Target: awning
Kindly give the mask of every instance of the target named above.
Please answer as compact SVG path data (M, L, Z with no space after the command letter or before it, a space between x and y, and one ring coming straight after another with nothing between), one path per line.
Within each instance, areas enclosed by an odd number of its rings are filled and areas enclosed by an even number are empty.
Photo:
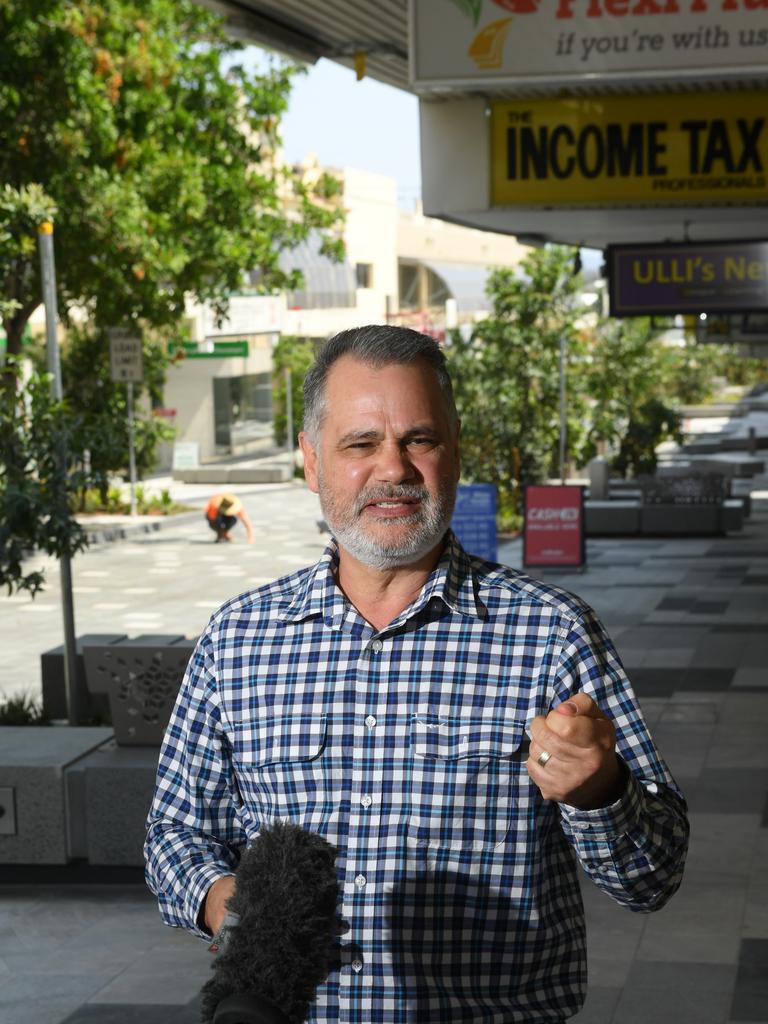
M302 272L304 280L303 288L286 292L288 308L314 309L321 308L347 308L356 306L356 282L354 270L348 261L335 262L321 253L321 239L316 233L312 233L307 240L295 248L283 251L279 259L280 268L286 272L297 269Z
M490 302L485 292L486 283L491 268L487 266L447 262L423 261L425 265L444 281L450 296L456 300L458 311L467 313L491 310Z

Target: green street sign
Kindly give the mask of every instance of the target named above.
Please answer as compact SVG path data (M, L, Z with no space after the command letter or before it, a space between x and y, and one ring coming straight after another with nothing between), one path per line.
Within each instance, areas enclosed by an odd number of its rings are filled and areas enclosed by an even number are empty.
M201 350L196 342L182 342L181 344L171 343L168 348L171 356L180 350L184 352L186 358L193 359L206 359L239 358L247 357L249 353L249 345L247 340L228 340L224 341L214 341L210 351Z

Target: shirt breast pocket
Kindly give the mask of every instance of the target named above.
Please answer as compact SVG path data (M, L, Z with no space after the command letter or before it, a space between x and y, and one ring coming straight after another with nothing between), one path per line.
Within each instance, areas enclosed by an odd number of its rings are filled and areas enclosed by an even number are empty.
M257 825L280 818L305 822L310 816L318 827L330 812L326 806L332 794L328 793L327 767L323 756L327 741L327 716L295 714L261 719L253 722L242 722L236 729L233 747L233 764L238 788L248 811Z
M447 718L435 715L416 714L411 722L408 835L417 845L452 850L488 850L503 844L510 830L513 815L524 812L529 792L528 776L525 767L530 744L524 730L525 721L492 720L476 718Z

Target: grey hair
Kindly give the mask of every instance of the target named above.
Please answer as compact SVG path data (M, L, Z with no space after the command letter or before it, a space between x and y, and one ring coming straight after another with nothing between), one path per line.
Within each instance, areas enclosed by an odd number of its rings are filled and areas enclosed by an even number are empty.
M316 444L326 411L325 390L328 374L335 361L348 354L373 368L424 362L434 370L444 401L450 424L454 425L458 419L451 380L444 354L437 342L429 336L407 328L391 325L369 325L342 331L326 341L318 352L315 362L307 373L303 383L304 409L303 428L312 444Z

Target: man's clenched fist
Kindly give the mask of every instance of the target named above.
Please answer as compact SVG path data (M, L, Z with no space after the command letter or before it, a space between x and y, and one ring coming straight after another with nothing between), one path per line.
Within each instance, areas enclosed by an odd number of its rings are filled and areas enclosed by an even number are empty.
M615 730L613 724L587 694L578 693L552 710L546 717L540 716L531 722L531 743L527 770L545 798L586 810L607 806L619 799L623 788L623 779L620 762L615 752ZM545 751L551 755L544 767L536 759Z

